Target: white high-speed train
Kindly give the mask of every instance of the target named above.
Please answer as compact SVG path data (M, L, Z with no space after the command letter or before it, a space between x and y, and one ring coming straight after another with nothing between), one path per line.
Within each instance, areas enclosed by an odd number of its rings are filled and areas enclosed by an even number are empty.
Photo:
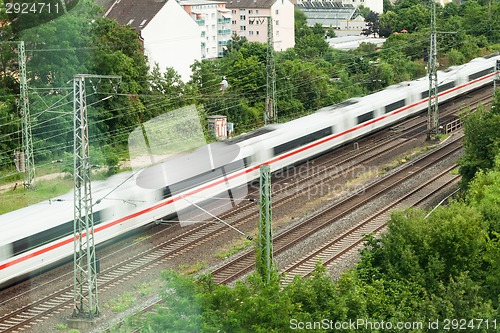
M94 206L95 242L99 244L161 218L181 212L204 198L218 196L259 177L259 166L266 163L275 171L323 153L333 148L426 110L428 101L428 78L420 79L391 86L382 91L364 97L351 99L339 104L322 108L315 113L283 124L269 126L227 142L213 144L200 148L192 153L133 174L128 172L119 174L105 181L94 182L92 186L93 199L107 198ZM5 214L0 215L0 286L4 287L71 256L73 252L73 193ZM499 54L475 59L469 63L438 72L439 88L439 101L442 102L491 83L494 78L496 61L500 59Z

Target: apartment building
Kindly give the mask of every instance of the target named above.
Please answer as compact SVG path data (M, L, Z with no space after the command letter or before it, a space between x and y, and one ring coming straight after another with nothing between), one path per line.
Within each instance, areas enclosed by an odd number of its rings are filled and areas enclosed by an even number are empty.
M221 1L195 0L181 0L179 3L184 9L199 26L201 28L200 41L200 50L202 59L211 59L219 57L223 57L223 53L231 37L231 10L226 8L226 3Z
M251 42L267 43L268 17L272 19L273 39L273 43L275 51L282 51L295 46L294 23L294 5L288 0L228 0L226 3L226 8L231 10L231 30L242 37L246 37Z

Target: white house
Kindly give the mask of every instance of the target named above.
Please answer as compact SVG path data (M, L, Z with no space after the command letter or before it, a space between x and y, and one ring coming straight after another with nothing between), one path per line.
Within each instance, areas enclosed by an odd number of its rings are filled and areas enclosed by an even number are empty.
M183 81L189 81L191 73L190 66L197 60L201 60L200 42L201 28L180 5L176 0L165 0L116 0L106 12L105 16L116 19L121 24L127 25L136 30L143 42L145 54L148 58L151 69L157 62L162 72L168 67L173 67L181 76Z

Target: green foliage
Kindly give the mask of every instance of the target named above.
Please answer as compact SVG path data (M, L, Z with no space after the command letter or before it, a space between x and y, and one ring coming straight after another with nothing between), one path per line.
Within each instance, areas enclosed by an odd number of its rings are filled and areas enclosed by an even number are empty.
M497 130L500 123L500 98L497 96L493 104L492 111L487 111L484 107L480 107L473 113L467 115L463 121L465 134L464 143L465 153L459 161L460 169L460 173L462 176L462 184L466 187L479 170L487 170L492 168L494 164L494 159L500 150L500 132Z
M76 73L89 73L119 75L123 78L118 89L115 82L96 80L87 83L91 145L102 148L108 159L98 163L109 166L109 174L117 172L117 156L112 152L127 144L129 135L134 129L154 118L187 105L198 105L202 124L206 115L222 114L235 124L235 134L250 131L262 125L265 108L267 45L251 42L234 34L224 54L225 58L197 61L192 65L193 73L190 82L182 82L179 75L170 67L162 74L157 66L150 72L141 44L134 31L102 16L101 10L92 0L68 1L70 11L58 17L42 18L38 21L25 18L17 24L0 26L0 41L25 40L27 49L32 123L36 164L53 159L60 159L73 149L73 116L68 110L72 106L71 81ZM384 1L384 13L375 15L366 6L359 9L370 23L367 33L389 37L380 50L376 50L374 45L363 44L358 50L340 51L331 49L324 38L336 35L332 27L326 29L318 24L309 27L304 13L295 7L295 47L282 52L275 52L277 106L280 123L315 111L324 106L382 89L393 83L415 79L426 75L423 59L424 48L428 47L429 15L427 5L417 0L398 0L394 4ZM456 32L452 34L438 34L440 64L456 65L500 48L493 43L500 43L500 30L496 29L500 15L500 4L474 0L461 3L449 3L444 8L438 7L437 30ZM0 169L13 170L12 156L20 144L20 120L16 103L18 91L17 58L16 47L2 43L0 50L1 73L0 79L0 133L4 139L0 144ZM230 88L221 92L219 85L225 76ZM472 170L478 167L472 162L468 168ZM5 14L0 13L0 20L7 20ZM409 33L392 34L406 29ZM207 140L214 140L206 132Z
M108 301L105 305L106 308L110 308L112 312L122 312L128 309L134 303L136 299L133 293L131 292L125 292L125 293Z
M370 234L366 238L366 246L361 253L361 259L356 268L343 274L337 282L332 281L319 262L311 277L306 279L297 277L287 286L281 288L278 276L273 274L271 282L267 284L256 274L251 275L246 282L237 282L234 287L215 285L210 276L188 278L168 270L162 274L165 284L163 296L167 305L159 309L157 314L151 314L138 324L146 332L286 332L294 329L294 322L318 322L325 318L334 322L354 320L361 318L373 322L421 322L425 326L404 331L411 332L431 332L427 322L449 318L481 318L491 321L498 317L500 286L500 235L498 231L500 218L500 153L492 170L479 173L471 184L464 201L451 203L449 207L440 207L427 216L423 210L410 209L392 214L388 230L379 239ZM370 333L371 329L360 329Z
M57 330L59 330L63 331L68 329L68 325L66 324L57 324L56 327Z
M448 53L447 55L448 57L448 63L450 66L455 65L461 64L465 62L465 56L459 51L455 49L451 49Z
M365 17L365 21L367 24L367 28L363 29L362 34L368 36L372 35L377 38L380 33L380 21L379 14L376 13L372 11L370 11L365 15L367 16L363 15Z
M24 190L21 181L17 182L16 190L14 192L14 187L5 192L2 193L2 198L0 208L0 214L2 214L29 206L42 201L45 201L68 192L72 189L74 184L72 179L54 179L49 181L45 180L37 181L35 185L36 191L32 191Z
M238 242L239 243L233 246L223 252L215 254L215 257L223 259L225 259L245 249L251 245L253 241L248 240L244 240L242 243Z

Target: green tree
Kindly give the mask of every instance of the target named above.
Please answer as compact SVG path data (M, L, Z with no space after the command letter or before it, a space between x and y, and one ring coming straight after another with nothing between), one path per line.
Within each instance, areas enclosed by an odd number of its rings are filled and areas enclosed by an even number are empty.
M491 111L487 111L484 107L480 107L473 113L467 115L463 121L465 134L464 141L464 146L465 152L463 156L459 161L460 168L459 169L462 176L462 183L465 188L479 170L488 170L492 168L494 164L494 159L500 150L500 135L498 128L500 121L500 102L497 95Z
M296 42L301 38L311 33L310 29L307 24L307 18L305 14L299 9L295 6L294 13L294 20L295 38Z
M248 42L246 37L239 36L236 32L233 32L233 34L227 46L224 50L224 56L226 56L232 51L238 51L244 45Z
M367 24L367 28L363 28L362 35L366 35L367 36L372 35L375 37L379 35L380 33L380 21L379 16L376 12L370 11L366 17L365 15L365 21Z
M379 35L382 37L389 37L392 33L394 31L393 28L397 23L398 17L396 13L393 11L389 10L383 13L380 17L380 23Z
M321 36L325 37L325 29L320 23L316 23L312 28L312 33Z
M428 29L430 20L429 9L425 5L421 4L416 4L410 7L400 8L397 13L398 15L398 19L392 27L394 31L399 31L406 30L409 32L420 31L423 29Z
M324 57L328 54L329 50L329 45L325 40L323 36L316 34L309 34L299 39L296 39L296 43L294 48L297 53L301 58L305 59L309 59L320 58Z

